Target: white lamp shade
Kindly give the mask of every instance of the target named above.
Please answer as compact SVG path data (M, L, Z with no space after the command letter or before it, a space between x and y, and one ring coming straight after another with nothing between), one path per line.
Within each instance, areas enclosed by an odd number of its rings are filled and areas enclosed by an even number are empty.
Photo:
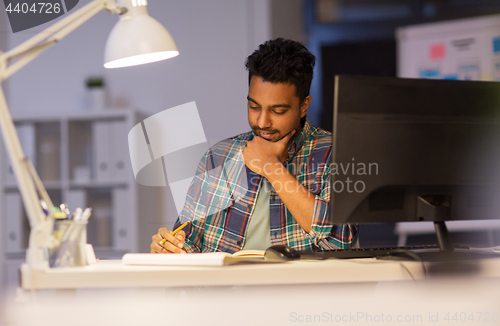
M177 56L179 53L176 45L170 33L157 21L148 15L134 15L131 17L121 17L111 32L108 38L105 50L104 68L114 68L125 67L149 63L168 59Z

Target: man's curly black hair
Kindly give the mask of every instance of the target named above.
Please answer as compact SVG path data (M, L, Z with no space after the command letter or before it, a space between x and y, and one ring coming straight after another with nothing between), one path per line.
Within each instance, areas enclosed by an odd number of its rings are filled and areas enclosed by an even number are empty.
M294 85L296 89L296 94L302 103L309 94L311 84L313 76L313 70L315 63L315 56L309 52L305 46L299 42L278 38L264 43L247 58L245 66L249 73L249 84L252 76L258 76L271 83L288 83Z

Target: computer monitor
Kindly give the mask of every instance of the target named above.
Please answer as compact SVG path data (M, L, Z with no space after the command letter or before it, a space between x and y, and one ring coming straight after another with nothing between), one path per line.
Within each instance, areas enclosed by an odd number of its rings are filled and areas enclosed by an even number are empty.
M452 245L449 240L444 221L455 220L500 219L500 83L495 82L407 79L387 77L336 76L334 93L332 162L331 167L331 200L330 219L333 224L356 223L390 223L406 221L434 221L440 246L444 250L451 250Z

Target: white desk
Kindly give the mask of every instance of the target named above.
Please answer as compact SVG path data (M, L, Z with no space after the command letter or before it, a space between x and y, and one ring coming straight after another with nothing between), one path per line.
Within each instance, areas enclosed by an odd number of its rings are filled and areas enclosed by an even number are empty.
M302 261L279 264L226 266L222 267L181 267L125 266L119 261L100 261L97 265L79 268L52 270L34 273L35 294L32 298L29 291L24 292L24 297L7 301L6 326L59 326L118 325L122 326L155 325L296 325L322 324L327 325L440 325L444 324L477 325L499 325L500 314L500 260L482 260L465 275L434 275L424 282L422 265L416 262L379 261L368 259L362 260ZM476 319L481 316L481 321L473 323L457 323L452 320L454 313L467 319L472 313ZM49 289L78 289L58 292L42 290ZM23 287L29 286L29 281L23 276ZM419 281L413 282L409 272ZM451 322L445 320L447 312ZM486 323L486 312L490 318ZM433 267L427 264L428 271Z
M234 265L218 267L195 267L131 266L123 265L120 260L103 260L91 266L55 269L51 269L44 271L35 271L33 277L29 276L27 265L22 265L22 288L31 289L33 279L33 289L68 289L101 288L148 287L226 286L260 285L313 284L340 283L357 283L420 280L424 279L425 275L422 263L406 261L387 261L372 259L353 259L351 260L295 261L285 263ZM500 277L500 259L488 259L480 261L467 263L474 265L475 276L482 277ZM432 267L431 263L426 263L427 270Z

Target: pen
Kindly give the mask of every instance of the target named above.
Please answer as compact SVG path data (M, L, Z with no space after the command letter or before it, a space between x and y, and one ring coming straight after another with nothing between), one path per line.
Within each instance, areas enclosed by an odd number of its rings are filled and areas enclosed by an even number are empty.
M64 213L68 216L70 215L70 212L67 206L65 206L67 205L63 203L61 204L60 205L60 211Z
M84 222L88 221L89 218L91 214L92 210L91 208L86 208L83 212L80 218L80 220Z
M188 223L189 225L189 221L187 222L186 222L181 225L173 231L172 230L171 234L174 235L179 231L184 228ZM160 245L163 245L166 241L166 239L164 238L160 241Z
M76 221L80 220L81 216L83 212L83 210L79 207L78 207L73 214L73 220L77 220Z
M48 216L49 214L49 208L45 201L46 200L41 199L40 202L42 209L45 215Z

